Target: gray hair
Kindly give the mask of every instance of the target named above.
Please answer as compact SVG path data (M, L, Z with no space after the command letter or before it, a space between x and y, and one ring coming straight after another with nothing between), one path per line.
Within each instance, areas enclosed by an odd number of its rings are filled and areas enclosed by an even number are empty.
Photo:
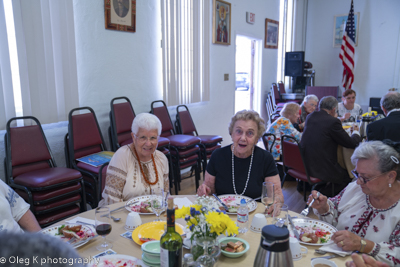
M386 109L387 111L391 111L391 110L400 108L400 93L398 92L388 92L382 97L380 101L380 105Z
M338 106L338 102L336 98L332 96L326 96L322 98L319 103L319 107L320 111L321 109L332 110Z
M17 233L4 231L0 231L0 238L1 239L0 246L1 256L8 260L19 258L19 260L24 260L23 265L36 267L37 266L51 267L55 266L59 267L76 266L83 267L89 263L89 259L82 258L71 246L65 243L59 238L41 233ZM12 266L11 262L7 262L4 266ZM16 261L14 265L18 265Z
M351 162L356 165L358 160L363 159L376 159L378 166L378 170L382 173L388 172L393 170L397 172L396 180L400 180L400 172L398 172L399 161L400 155L394 148L386 144L381 141L371 141L365 142L360 144L355 150L351 158Z
M148 131L156 129L158 133L158 137L161 133L162 127L161 121L158 118L158 117L152 114L148 113L142 113L137 115L134 119L132 123L131 129L132 133L136 135L138 133L139 129L140 128L148 130Z
M287 118L292 114L298 113L300 108L300 106L296 103L285 103L280 113L283 117Z
M257 124L258 128L257 135L257 139L261 138L265 131L265 122L256 111L252 110L241 110L243 111L238 111L232 118L228 130L229 128L229 134L232 135L234 124L239 120L243 120L245 121L252 120Z
M313 94L312 94L305 96L305 97L303 101L304 104L304 102L309 103L310 100L313 100L318 103L319 100L317 96Z

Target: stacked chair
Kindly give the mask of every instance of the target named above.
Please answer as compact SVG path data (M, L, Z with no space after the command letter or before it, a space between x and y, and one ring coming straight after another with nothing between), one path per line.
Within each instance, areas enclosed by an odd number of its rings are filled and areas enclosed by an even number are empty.
M279 81L278 83L278 87L280 99L280 102L292 102L296 103L301 104L302 100L301 99L287 100L285 101L282 97L283 94L286 94L286 92L284 84L282 81Z
M111 110L110 113L110 123L109 132L110 142L113 151L115 151L122 146L129 144L133 142L131 134L131 128L132 122L135 117L135 113L133 109L132 105L130 101L127 97L117 97L112 99L110 103ZM174 179L172 161L170 151L170 140L164 137L159 137L157 149L165 154L168 158L170 171L169 173L170 189L172 186ZM175 187L176 195L178 190L179 188Z
M203 175L205 175L206 168L207 164L207 160L211 157L212 152L221 147L220 143L223 141L222 137L218 135L199 135L197 131L187 106L185 105L180 105L175 109L177 110L176 119L176 131L181 134L188 135L197 136L201 141L200 145L202 158L203 171Z
M160 120L162 124L162 131L161 136L169 139L174 170L174 177L176 178L174 182L175 188L180 188L181 175L180 171L186 168L191 167L195 169L195 177L196 191L199 185L200 175L201 153L200 149L201 139L197 137L190 135L176 134L165 102L161 100L151 102L151 113L157 116Z
M85 190L81 173L76 170L57 166L40 123L35 117L29 116L23 117L16 117L9 120L6 127L5 144L6 153L5 162L5 167L6 181L26 202L30 204L30 208L37 219L41 227L45 227L56 222L86 210ZM32 124L28 126L10 127L17 120L23 120Z
M105 163L100 166L95 167L85 163L77 161L79 158L103 151L107 151L107 149L94 111L89 107L81 107L70 110L69 117L68 133L65 138L65 152L68 166L81 172L83 176L85 185L86 199L87 203L93 208L97 207L101 198L101 194L104 188L108 163ZM84 111L88 113L73 114L73 112Z
M288 174L289 175L298 180L303 181L304 201L307 201L306 187L304 183L308 183L311 187L312 192L316 187L327 183L317 178L310 176L308 171L307 162L303 154L303 152L296 139L288 135L284 135L281 140L283 161L283 166L285 173L281 186L282 188L286 178ZM334 187L332 183L332 195L334 195Z

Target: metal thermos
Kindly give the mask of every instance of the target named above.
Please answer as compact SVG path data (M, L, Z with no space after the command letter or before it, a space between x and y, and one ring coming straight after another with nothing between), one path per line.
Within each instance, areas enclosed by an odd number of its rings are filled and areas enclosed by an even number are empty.
M260 245L258 249L254 263L253 267L293 267L293 261L290 249L289 242L289 232L287 227L278 227L274 225L268 225L263 227L262 231L262 235Z
M366 136L367 132L367 130L366 130L369 123L374 122L372 121L376 118L375 117L367 116L363 116L362 119L360 126L360 135L363 136L361 137Z

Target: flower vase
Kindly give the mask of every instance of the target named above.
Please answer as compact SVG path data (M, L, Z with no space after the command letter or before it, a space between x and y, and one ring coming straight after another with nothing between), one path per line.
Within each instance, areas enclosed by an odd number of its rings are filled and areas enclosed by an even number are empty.
M206 255L204 252L204 240L206 243L207 248L208 252L207 255L208 255L215 260L214 261L215 263L218 259L221 252L221 249L219 241L215 238L211 237L202 237L204 236L198 237L196 235L192 241L191 255L192 254L195 261L202 255Z

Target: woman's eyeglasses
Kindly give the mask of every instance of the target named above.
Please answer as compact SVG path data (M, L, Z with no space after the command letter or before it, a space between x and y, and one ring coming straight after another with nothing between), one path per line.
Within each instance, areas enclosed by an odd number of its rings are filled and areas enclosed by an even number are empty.
M387 173L389 172L382 173L378 175L371 178L367 179L361 176L356 170L352 170L351 173L364 184L365 184L370 181L371 181Z
M135 136L138 140L140 143L144 143L148 140L152 143L156 143L158 141L158 137L152 136L153 137L140 136L136 136L135 134Z

